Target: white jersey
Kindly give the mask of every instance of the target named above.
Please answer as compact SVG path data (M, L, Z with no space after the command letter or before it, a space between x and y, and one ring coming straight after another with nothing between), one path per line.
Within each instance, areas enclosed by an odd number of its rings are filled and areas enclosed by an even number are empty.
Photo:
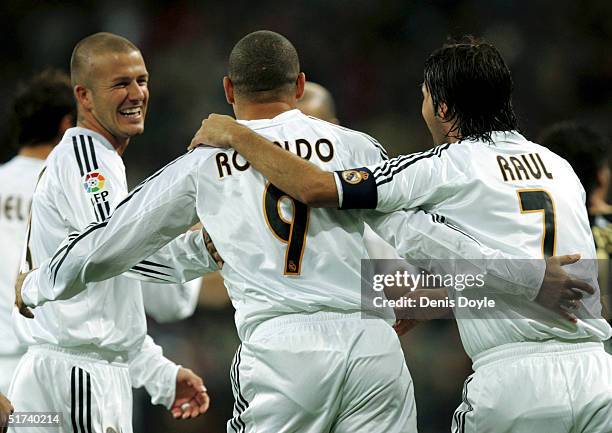
M26 348L19 343L12 331L11 314L14 304L14 286L18 271L22 251L25 239L30 206L38 176L44 164L44 160L21 156L17 156L0 167L0 241L1 245L0 254L0 342L0 356L11 355L18 355L24 353Z
M183 284L163 284L142 282L144 305L146 314L159 323L166 323L178 321L185 319L193 315L197 307L202 283L202 278L198 278Z
M53 258L25 279L22 298L29 305L38 305L65 295L64 291L78 292L86 281L101 280L121 273L171 240L198 220L202 221L225 262L222 273L236 312L236 322L241 339L247 340L255 326L265 320L286 314L325 311L355 312L361 310L361 257L368 257L363 240L364 216L373 229L400 240L394 245L403 256L441 257L467 251L485 257L496 256L471 239L442 224L436 223L423 212L401 212L375 217L369 212L344 212L334 209L311 209L280 192L234 151L201 147L172 162L139 185L118 207L106 222L94 226L60 248ZM353 165L358 161L373 163L386 159L384 151L376 141L364 134L308 117L297 110L290 110L273 118L243 122L290 151L328 170L340 170ZM543 276L537 275L505 275L531 287L539 287Z
M27 319L13 311L15 333L23 344L49 344L69 348L89 347L107 351L126 353L131 362L138 358L132 365L143 365L142 358L150 361L144 370L130 367L134 384L143 382L137 375L144 375L152 380L146 385L155 402L161 401L167 405L174 390L176 372L178 367L163 357L159 348L146 335L146 323L140 281L122 276L87 285L84 291L71 299L47 304L36 310L34 319ZM78 127L69 129L47 159L44 171L37 186L32 204L31 236L29 246L34 267L48 259L69 234L84 230L91 221L104 221L120 200L127 195L126 175L122 159L109 142L102 136L90 130ZM142 277L156 280L169 281L169 262L145 261L132 269ZM199 254L204 247L199 233L192 233L189 238L194 250L184 254ZM164 373L151 378L147 375L154 371L159 372L161 366ZM155 389L164 391L166 395L156 395Z
M517 132L495 132L492 144L479 141L464 141L439 146L429 151L395 158L363 169L372 176L357 185L348 184L339 174L336 179L340 189L344 208L369 207L385 212L417 206L444 217L446 221L473 235L478 241L517 257L539 259L545 256L580 253L585 266L567 266L567 270L588 281L594 287L598 287L594 245L585 205L585 192L571 167L565 160L541 146L527 140ZM579 321L576 326L569 324L559 316L521 298L500 296L496 299L497 309L463 309L461 318L493 320L458 320L465 350L471 357L485 350L505 343L546 340L556 338L574 340L591 338L601 340L611 338L612 329L601 317L599 292L582 300L586 308L578 313Z

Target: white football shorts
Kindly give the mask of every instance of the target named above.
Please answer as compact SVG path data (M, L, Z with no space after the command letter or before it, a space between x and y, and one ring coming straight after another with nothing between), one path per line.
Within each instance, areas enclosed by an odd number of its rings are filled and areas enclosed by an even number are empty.
M23 355L20 354L16 356L12 355L0 355L0 392L4 395L8 395L8 391L11 380L14 372L20 360Z
M227 424L227 433L353 433L357 432L378 433L417 433L416 410L413 392L413 385L398 338L391 326L381 319L363 319L360 313L351 314L330 312L320 312L312 314L292 314L271 319L259 325L237 351L230 372L235 400L233 417Z
M62 421L59 429L54 425L26 427L22 425L8 430L13 433L41 433L45 432L74 433L132 433L132 393L129 373L125 355L115 352L93 351L62 348L49 345L30 346L18 365L11 383L8 396L17 412L51 412L60 413Z
M455 412L452 422L451 433L575 433L612 433L612 357L604 351L602 343L593 342L581 343L566 343L554 341L505 344L497 348L491 349L476 357L474 361L474 373L465 381L461 404Z

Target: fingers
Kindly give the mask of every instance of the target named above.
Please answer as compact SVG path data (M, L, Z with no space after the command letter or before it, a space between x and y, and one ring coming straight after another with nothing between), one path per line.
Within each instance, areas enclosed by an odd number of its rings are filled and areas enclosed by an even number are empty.
M224 265L224 261L216 249L216 248L213 242L208 233L204 230L202 230L206 248L213 258L219 269L222 269L223 265Z
M562 296L562 300L571 301L579 300L583 298L583 294L582 292L569 289L564 292Z
M418 320L414 319L399 319L401 320L397 320L393 326L393 328L398 336L401 336L405 334L419 324Z
M182 419L195 418L200 414L199 407L193 399L189 402L185 401L179 405L178 402L171 408L171 414L174 419Z
M577 324L577 319L575 315L567 310L563 307L561 305L557 311L560 315L570 322L575 324L576 322Z
M34 315L30 309L26 306L22 304L19 308L19 313L23 316L29 319L33 319L34 317Z
M591 294L591 295L595 293L595 289L592 286L585 282L576 279L568 278L565 282L564 286L569 289L576 289Z
M552 259L556 259L558 260L560 265L563 266L575 263L579 261L581 256L579 255L581 254L572 254L570 255L565 255L561 256L551 257L551 261Z
M210 399L209 395L205 392L202 394L200 394L202 401L199 408L201 414L202 414L206 413L210 406Z
M181 409L178 407L175 406L171 408L171 414L174 419L179 419L182 413Z

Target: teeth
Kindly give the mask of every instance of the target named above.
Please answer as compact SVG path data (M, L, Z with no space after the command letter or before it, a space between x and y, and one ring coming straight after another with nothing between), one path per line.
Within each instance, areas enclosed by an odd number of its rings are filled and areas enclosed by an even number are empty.
M131 108L129 109L128 109L120 111L121 114L124 115L131 116L140 114L141 111L140 108Z

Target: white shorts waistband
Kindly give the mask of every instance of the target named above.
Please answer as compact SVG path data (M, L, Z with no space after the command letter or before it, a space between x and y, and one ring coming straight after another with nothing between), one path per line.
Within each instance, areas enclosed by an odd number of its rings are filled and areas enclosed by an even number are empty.
M28 349L28 353L38 353L42 352L50 356L58 355L70 358L84 358L90 361L106 364L110 364L117 367L123 367L127 368L128 356L127 352L114 351L98 348L94 346L86 346L64 347L48 344L32 345Z
M499 362L508 361L527 356L534 355L551 354L555 353L560 355L573 354L581 352L597 350L603 351L603 343L591 341L583 342L564 342L556 340L549 341L508 343L482 352L473 358L473 370L475 371L479 368Z
M346 320L375 319L385 321L382 318L365 312L342 312L321 311L312 313L303 313L287 314L280 316L271 318L262 322L254 328L250 335L250 339L256 337L262 337L274 332L284 327L298 323L314 323L339 320Z

